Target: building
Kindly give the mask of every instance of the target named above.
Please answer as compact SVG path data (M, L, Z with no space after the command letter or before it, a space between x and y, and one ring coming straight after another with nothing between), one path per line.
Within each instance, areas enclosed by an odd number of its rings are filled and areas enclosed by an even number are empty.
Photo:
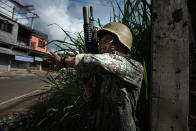
M43 56L46 55L47 47L48 36L45 34L31 28L23 25L8 17L1 14L0 15L0 70L9 70L7 71L14 70L24 70L28 69L33 70L42 70L42 68Z

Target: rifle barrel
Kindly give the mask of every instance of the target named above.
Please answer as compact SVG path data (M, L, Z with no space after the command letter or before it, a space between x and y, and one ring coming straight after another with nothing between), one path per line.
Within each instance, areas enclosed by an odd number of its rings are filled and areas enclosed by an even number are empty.
M84 24L89 24L89 15L88 6L84 6L86 7L83 7L83 14Z
M90 6L90 17L92 20L93 21L94 20L93 13L93 8L94 7Z

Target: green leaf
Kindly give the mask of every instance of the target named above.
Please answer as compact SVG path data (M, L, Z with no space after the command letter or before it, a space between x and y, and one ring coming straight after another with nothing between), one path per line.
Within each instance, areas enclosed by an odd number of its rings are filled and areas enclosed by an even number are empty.
M59 26L57 27L61 28L61 30L67 35L65 36L69 36L68 37L71 41L71 42L75 43L73 42L77 40L76 39L70 36L72 35L68 34L72 32L66 31L62 28L62 27L55 23L52 24L51 24L48 26L54 25Z
M58 40L53 40L48 43L56 42L69 45L74 46L76 45L69 42Z
M124 14L118 2L116 1L118 0L115 0L116 4L117 4L118 8L120 11L122 15L123 17L124 15ZM113 4L111 4L112 6L112 8L114 8ZM113 11L115 11L114 9Z
M135 115L134 114L134 118L133 116L135 122L139 122L139 121Z
M77 103L80 98L80 97L79 95L75 101L74 100L74 105Z
M60 121L63 121L70 113L71 112L66 112L63 116Z
M74 107L74 105L70 105L66 106L63 110L65 113L65 111Z
M45 117L36 125L39 126L49 118Z
M58 109L54 108L50 108L46 111L49 112L58 112Z
M76 114L72 116L71 117L81 116L79 115L81 114Z
M50 73L48 73L49 77L47 77L49 81L50 81L54 84L56 84L54 85L58 88L56 89L60 89L60 88L58 84L54 78Z
M99 17L97 20L98 21L98 25L101 29L103 26L101 23Z
M143 61L144 69L144 75L145 89L145 100L148 101L149 99L148 86L148 81L147 74L145 61Z
M113 12L113 22L116 22L116 18L115 9L113 4L111 0L109 3L111 4Z

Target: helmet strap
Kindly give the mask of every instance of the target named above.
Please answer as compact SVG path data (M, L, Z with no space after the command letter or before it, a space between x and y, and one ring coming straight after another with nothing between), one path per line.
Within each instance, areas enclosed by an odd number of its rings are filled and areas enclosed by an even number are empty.
M116 46L115 42L113 42L111 48L111 53L114 54L124 57L128 56L127 55L118 51L115 49L115 44Z
M111 53L114 54L115 54L115 50L116 52L114 44L112 44L111 49Z

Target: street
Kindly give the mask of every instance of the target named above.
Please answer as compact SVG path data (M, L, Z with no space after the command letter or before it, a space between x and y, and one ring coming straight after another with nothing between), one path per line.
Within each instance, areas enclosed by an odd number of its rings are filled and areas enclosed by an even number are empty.
M0 79L0 103L4 101L8 100L15 97L19 97L20 96L31 92L35 90L45 88L43 87L47 85L47 84L37 78L33 76L29 76L25 77L18 78L4 79Z
M16 100L20 99L23 97L31 95L31 94L43 89L48 89L48 84L40 80L41 79L46 79L43 73L38 75L31 73L25 72L17 72L21 74L20 75L15 73L13 74L14 73L7 75L9 74L4 73L4 76L1 75L0 80L0 106L3 105L9 105L12 101L12 103Z

